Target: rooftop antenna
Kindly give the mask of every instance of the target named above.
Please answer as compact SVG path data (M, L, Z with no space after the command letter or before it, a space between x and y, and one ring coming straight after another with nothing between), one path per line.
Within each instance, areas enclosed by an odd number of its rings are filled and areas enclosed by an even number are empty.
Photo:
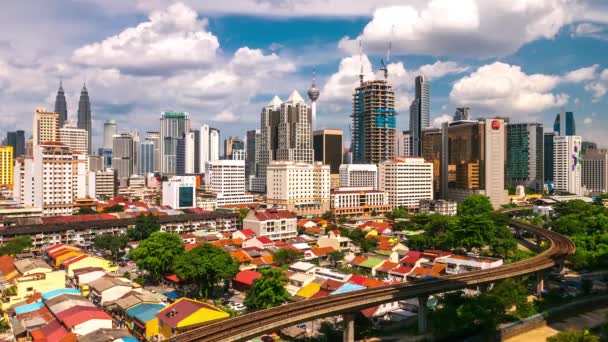
M359 48L360 66L360 75L359 73L360 85L364 84L363 83L363 69L362 52L362 41L363 40L359 39Z
M381 60L381 66L380 71L381 69L384 73L384 77L386 81L388 77L388 65L390 61L390 57L392 46L392 39L394 34L394 30L395 26L393 24L391 30L391 35L389 39L387 51L385 60Z

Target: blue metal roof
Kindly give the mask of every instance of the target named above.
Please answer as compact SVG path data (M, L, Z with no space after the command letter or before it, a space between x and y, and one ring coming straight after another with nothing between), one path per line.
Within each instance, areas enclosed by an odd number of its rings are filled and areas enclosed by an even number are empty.
M16 314L21 314L37 310L44 306L44 303L42 302L36 302L34 303L25 305L17 307L14 310Z
M61 288L63 289L59 289L47 292L41 294L41 296L43 300L47 300L60 295L65 294L71 294L80 295L82 294L80 290L72 288Z
M360 290L366 289L366 287L359 285L350 283L346 283L335 291L329 294L332 295L344 293Z
M165 306L161 304L143 303L126 310L126 314L131 317L135 318L141 322L145 323L149 321L154 318L159 311L165 308Z
M180 298L183 297L179 292L175 291L171 291L169 292L165 292L164 295L168 298L172 300L175 300Z

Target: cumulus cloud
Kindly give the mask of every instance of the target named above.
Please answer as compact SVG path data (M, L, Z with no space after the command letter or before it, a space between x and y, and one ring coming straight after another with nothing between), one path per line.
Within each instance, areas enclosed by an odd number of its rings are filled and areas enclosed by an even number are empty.
M431 127L440 128L441 126L444 122L448 122L452 120L452 116L444 113L437 117L433 118L431 123Z
M206 30L207 20L199 20L196 12L182 3L175 3L165 10L151 12L148 21L141 23L135 27L128 28L116 35L107 38L100 42L86 45L74 51L72 59L77 63L89 66L112 68L117 68L124 72L151 74L165 73L169 70L189 68L195 68L211 64L215 59L219 44L217 37Z
M584 22L573 26L573 28L571 31L571 37L584 37L593 38L601 40L608 40L608 28L605 24L601 24L589 22Z
M432 0L424 6L406 5L379 8L375 11L372 19L365 27L362 33L357 38L343 37L338 46L351 54L358 49L358 40L362 41L366 51L381 52L386 49L386 42L392 41L395 54L407 54L455 55L481 57L504 56L516 51L525 44L540 38L552 38L559 32L560 28L573 20L572 9L574 5L569 0L520 0L515 2L507 0L490 1L476 0Z
M498 62L480 67L469 75L457 81L450 92L450 100L457 105L473 107L493 111L497 114L506 114L537 113L549 108L563 106L568 102L568 95L561 93L554 94L552 90L563 80L560 76L553 75L533 74L529 75L522 71L520 66Z
M212 120L214 121L221 122L234 122L239 121L240 117L229 111L223 111L213 116Z
M584 119L583 123L589 125L592 123L592 118L588 117Z
M591 80L597 78L596 72L599 66L598 64L594 64L593 66L585 67L568 72L564 76L564 81L577 83L579 82Z
M590 91L592 94L592 100L593 102L597 102L608 92L608 88L605 83L600 82L593 82L585 85L585 90Z

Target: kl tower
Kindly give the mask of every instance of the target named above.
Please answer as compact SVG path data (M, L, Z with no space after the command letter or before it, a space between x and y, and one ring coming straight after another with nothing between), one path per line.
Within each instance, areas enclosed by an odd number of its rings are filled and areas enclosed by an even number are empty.
M314 131L316 124L316 100L319 98L320 92L316 84L316 78L315 69L313 66L313 77L311 86L307 93L309 98L311 101L311 114L312 118L311 129L312 130Z

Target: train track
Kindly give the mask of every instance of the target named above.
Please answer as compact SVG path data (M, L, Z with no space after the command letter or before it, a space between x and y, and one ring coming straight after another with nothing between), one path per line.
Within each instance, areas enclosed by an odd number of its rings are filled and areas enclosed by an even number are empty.
M570 239L555 232L510 219L510 225L536 235L550 242L550 247L540 254L528 259L494 268L462 274L443 276L435 279L408 283L404 283L368 289L287 304L269 309L257 311L225 320L210 323L180 334L175 337L175 341L239 341L248 339L289 326L316 319L360 310L369 307L405 299L461 289L469 286L527 274L552 267L565 257L575 252L575 245ZM518 208L501 211L506 213L522 210Z

